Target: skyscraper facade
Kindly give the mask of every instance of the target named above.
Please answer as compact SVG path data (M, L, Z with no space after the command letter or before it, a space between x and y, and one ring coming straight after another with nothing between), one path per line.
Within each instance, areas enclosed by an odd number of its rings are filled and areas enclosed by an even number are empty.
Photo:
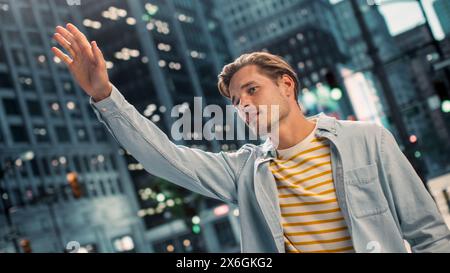
M52 55L50 47L56 44L51 39L56 25L76 21L75 10L64 1L1 0L0 7L0 163L5 173L0 182L4 192L2 205L4 213L0 216L0 239L0 250L6 252L16 251L13 241L27 240L34 252L61 252L72 249L73 243L86 251L114 252L149 251L144 243L144 226L142 220L137 216L138 206L124 158L118 154L119 149L96 118L89 106L87 98L74 81L63 63ZM66 176L74 171L77 175L82 197L74 196ZM25 151L35 156L26 159L21 157ZM13 225L7 225L8 215Z

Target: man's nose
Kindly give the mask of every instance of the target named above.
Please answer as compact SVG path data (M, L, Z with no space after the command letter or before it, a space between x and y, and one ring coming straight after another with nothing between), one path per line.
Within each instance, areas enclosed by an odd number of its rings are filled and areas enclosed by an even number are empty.
M239 106L243 109L244 109L251 106L252 104L252 103L249 97L244 95L242 95L240 99Z

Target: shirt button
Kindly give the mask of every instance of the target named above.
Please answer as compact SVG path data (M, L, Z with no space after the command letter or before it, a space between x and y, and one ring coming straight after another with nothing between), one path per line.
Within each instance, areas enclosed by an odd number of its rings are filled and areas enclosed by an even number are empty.
M101 108L102 113L103 112L106 112L108 110L105 108Z

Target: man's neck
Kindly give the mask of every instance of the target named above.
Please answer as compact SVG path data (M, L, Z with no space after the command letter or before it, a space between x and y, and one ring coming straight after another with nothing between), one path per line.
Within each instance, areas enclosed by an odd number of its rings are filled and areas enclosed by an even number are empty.
M313 131L315 127L315 123L306 119L299 109L295 109L294 111L290 113L287 117L280 121L279 128L279 141L277 149L286 149L291 147L297 144L303 140Z

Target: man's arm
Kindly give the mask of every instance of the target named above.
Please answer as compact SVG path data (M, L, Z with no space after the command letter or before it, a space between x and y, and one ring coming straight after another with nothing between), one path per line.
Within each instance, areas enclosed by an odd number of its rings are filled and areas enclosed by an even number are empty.
M56 47L51 47L54 54L64 62L76 81L91 98L91 103L97 111L98 118L105 124L116 140L142 164L146 170L155 175L166 179L179 185L207 196L231 202L236 202L236 182L242 168L250 153L248 149L244 148L234 153L210 153L173 144L158 127L142 115L130 104L124 98L116 88L110 83L103 54L95 42L89 42L85 36L73 24L67 24L65 28L61 26L56 27L56 32L53 37L71 56L64 53Z
M410 163L397 144L392 134L386 128L381 128L381 158L385 176L382 177L391 189L397 213L404 238L408 241L411 246L413 252L450 252L450 233L434 201L421 180Z
M128 103L120 92L113 86L110 96L96 103L91 97L90 101L100 121L104 124L119 143L124 148L135 158L139 161L148 172L154 175L165 179L185 188L207 196L229 202L236 203L236 181L242 168L249 156L250 151L244 148L234 153L212 153L173 144L164 133L152 122L138 112L132 105Z

